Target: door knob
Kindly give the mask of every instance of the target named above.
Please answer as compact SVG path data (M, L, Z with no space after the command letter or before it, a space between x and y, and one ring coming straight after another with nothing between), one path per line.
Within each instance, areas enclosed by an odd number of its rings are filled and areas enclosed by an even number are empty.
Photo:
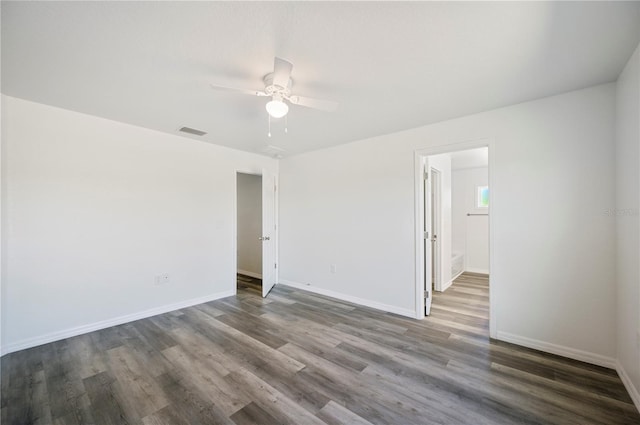
M269 236L266 236L262 237L257 238L262 241L269 240L270 240L270 237Z

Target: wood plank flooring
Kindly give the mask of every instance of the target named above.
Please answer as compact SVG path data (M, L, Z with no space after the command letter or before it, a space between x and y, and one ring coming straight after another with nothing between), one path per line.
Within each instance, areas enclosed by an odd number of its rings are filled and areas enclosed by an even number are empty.
M435 293L432 314L422 322L277 285L267 299L262 299L256 289L240 281L239 295L2 356L1 424L139 424L143 425L180 424L311 424L474 424L640 424L640 416L614 371L488 339L488 279L464 274L444 293Z
M237 274L237 287L239 291L247 291L251 292L255 294L261 295L262 289L262 283L261 279L256 278L248 276L241 274Z

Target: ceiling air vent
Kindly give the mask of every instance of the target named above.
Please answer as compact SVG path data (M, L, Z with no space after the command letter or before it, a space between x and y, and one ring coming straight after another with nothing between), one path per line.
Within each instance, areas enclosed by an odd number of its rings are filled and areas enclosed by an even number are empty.
M286 152L285 149L272 145L267 145L267 146L261 149L261 151L265 154L274 158L279 159L283 158L283 154Z
M178 130L181 132L182 132L194 135L201 136L207 134L206 132L188 127L183 127Z

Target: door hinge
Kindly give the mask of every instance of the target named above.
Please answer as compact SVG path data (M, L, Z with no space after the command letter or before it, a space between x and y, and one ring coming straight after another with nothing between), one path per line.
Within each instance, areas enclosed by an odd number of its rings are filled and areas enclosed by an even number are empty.
M274 269L278 268L277 267L277 263L274 263Z
M425 231L423 234L423 238L426 240L429 239L429 232Z
M428 180L428 173L425 169L425 171L423 171L423 178L424 180Z
M425 289L424 294L424 298L427 299L429 298L429 291L426 291Z

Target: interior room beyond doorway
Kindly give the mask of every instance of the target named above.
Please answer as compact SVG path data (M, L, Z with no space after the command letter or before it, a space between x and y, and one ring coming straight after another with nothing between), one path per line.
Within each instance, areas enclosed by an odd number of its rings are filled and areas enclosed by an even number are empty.
M260 291L262 286L262 243L261 239L262 233L262 176L253 174L237 173L237 289L255 289Z
M424 252L424 299L425 315L429 315L432 302L437 302L432 292L444 292L457 282L459 277L471 274L488 279L489 275L489 175L488 146L424 156L423 214Z

